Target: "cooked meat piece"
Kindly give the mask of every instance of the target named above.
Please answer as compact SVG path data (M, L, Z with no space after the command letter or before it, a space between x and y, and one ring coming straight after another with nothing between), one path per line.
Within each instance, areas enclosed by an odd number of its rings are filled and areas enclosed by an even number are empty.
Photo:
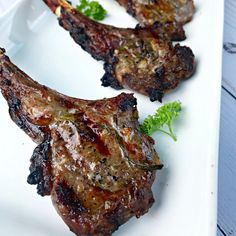
M194 56L190 48L183 46L177 45L173 47L170 41L147 28L125 29L118 28L103 24L93 21L81 14L68 3L63 0L43 0L59 18L60 25L70 32L72 37L79 45L96 59L105 61L104 68L106 72L102 79L102 86L110 86L116 89L127 88L138 92L145 95L149 96L151 101L157 100L161 101L164 93L176 87L180 81L189 77L194 73Z
M136 106L136 100L133 95L123 93L113 98L91 101L68 97L35 82L11 62L1 48L0 53L0 89L8 104L11 117L16 124L38 144L34 151L31 159L30 174L28 178L28 183L37 185L38 193L43 196L51 195L53 203L58 212L65 222L74 233L80 236L90 235L103 236L110 235L133 216L139 217L147 212L154 202L151 187L155 178L156 170L162 168L159 158L153 146L155 140L139 132L138 113Z
M195 10L193 0L115 0L126 9L128 13L137 19L141 26L148 26L154 29L158 25L163 28L163 31L173 40L180 41L186 38L184 30L183 25L191 20Z
M186 35L182 24L175 22L168 21L164 23L165 22L161 22L157 21L152 24L148 25L149 24L143 25L145 24L140 23L136 25L136 28L145 28L145 29L150 31L162 37L165 37L172 41L182 41L186 39Z
M171 22L175 22L177 28L184 24L188 22L192 19L195 9L194 5L193 0L115 0L126 9L128 13L135 17L139 21L141 25L149 26L154 24L156 22L164 23Z

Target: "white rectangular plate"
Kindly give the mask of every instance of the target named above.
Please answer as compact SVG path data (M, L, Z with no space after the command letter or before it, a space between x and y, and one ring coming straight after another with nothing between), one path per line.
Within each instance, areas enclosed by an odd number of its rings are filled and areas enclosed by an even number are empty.
M183 110L180 117L175 123L174 129L178 137L178 142L172 141L168 136L154 133L153 137L156 141L156 148L165 166L164 170L157 172L157 179L153 186L153 190L156 201L148 213L139 219L134 218L120 228L114 235L123 236L216 236L217 173L220 96L221 74L221 57L223 13L223 0L195 0L196 10L193 21L186 25L187 40L180 44L190 46L196 55L197 65L197 70L194 76L180 85L176 90L167 95L164 99L164 103L175 100L182 101ZM98 99L117 95L121 92L109 88L101 87L100 79L104 73L102 63L96 61L74 43L67 32L59 26L56 18L40 0L22 0L0 18L0 46L5 48L12 61L33 78L39 82L68 95L88 99ZM54 210L49 197L43 198L37 195L35 187L27 184L26 179L29 173L29 159L36 145L11 121L7 111L7 105L4 99L0 95L0 109L1 113L0 132L0 157L1 161L0 170L0 235L11 236L15 235L30 236L60 236L73 235ZM127 27L135 27L136 21L131 17L113 0L101 0L102 5L107 9L109 14L105 22L113 25ZM138 100L138 106L141 122L148 114L152 114L161 105L157 102L151 103L148 98L135 93Z

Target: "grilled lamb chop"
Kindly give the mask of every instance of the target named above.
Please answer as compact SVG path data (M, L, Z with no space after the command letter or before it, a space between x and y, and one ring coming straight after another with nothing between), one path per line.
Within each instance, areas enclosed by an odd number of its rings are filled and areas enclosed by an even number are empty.
M123 6L127 11L130 14L134 17L139 21L141 25L146 26L151 26L157 22L164 24L168 22L173 22L173 27L177 28L188 22L192 19L195 9L194 5L193 0L116 0L119 4Z
M155 178L155 172L162 167L158 156L153 146L154 142L152 138L143 134L139 131L138 114L136 107L136 100L133 95L123 93L116 97L102 100L90 101L68 97L35 82L11 62L1 48L0 53L0 88L3 95L8 102L10 115L13 121L38 144L34 151L31 159L30 174L28 178L28 183L37 185L38 193L43 196L51 195L53 203L58 212L65 222L74 233L81 236L89 235L104 236L110 235L133 216L139 217L147 212L154 202L151 187Z
M170 41L163 36L159 35L147 28L125 29L118 28L93 21L80 13L64 0L43 0L59 18L59 22L62 27L69 31L72 37L79 45L96 59L105 61L104 68L106 72L102 79L102 86L110 86L116 89L127 88L138 92L145 95L149 96L151 101L157 100L161 101L164 93L176 87L180 81L189 77L193 74L194 68L194 56L192 52L188 47L177 45L173 47Z
M184 30L183 25L191 20L194 12L194 5L193 0L116 0L119 4L125 8L129 14L136 18L141 26L147 26L155 30L157 26L161 27L166 34L173 40L180 41L186 38Z

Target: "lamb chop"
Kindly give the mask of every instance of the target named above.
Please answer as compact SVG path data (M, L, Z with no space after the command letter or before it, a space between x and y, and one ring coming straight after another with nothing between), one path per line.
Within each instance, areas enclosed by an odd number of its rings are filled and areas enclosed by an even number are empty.
M105 75L101 78L103 87L110 86L116 89L127 88L148 96L149 96L151 101L157 100L161 101L164 93L176 87L182 80L191 76L194 71L194 56L190 48L183 46L183 47L178 44L174 46L164 35L154 32L148 28L142 28L130 29L118 28L108 25L101 24L90 19L80 13L64 0L43 0L58 17L60 25L65 29L69 31L73 39L86 51L92 55L95 59L105 61L104 67Z
M115 0L126 9L128 13L137 19L141 26L155 27L156 24L161 24L165 29L168 35L174 40L184 40L185 36L183 28L183 25L191 20L195 9L194 5L193 0Z
M0 49L0 89L9 106L9 112L12 119L32 140L38 144L34 151L31 159L30 174L27 179L29 184L37 185L38 194L43 196L50 195L56 209L65 222L76 235L85 236L89 235L104 236L110 235L133 216L139 217L147 212L154 202L151 187L155 178L156 170L162 168L159 158L153 146L155 142L152 138L141 133L139 129L138 116L135 99L132 94L123 93L113 98L91 101L68 97L37 83L14 65L4 53L4 49Z

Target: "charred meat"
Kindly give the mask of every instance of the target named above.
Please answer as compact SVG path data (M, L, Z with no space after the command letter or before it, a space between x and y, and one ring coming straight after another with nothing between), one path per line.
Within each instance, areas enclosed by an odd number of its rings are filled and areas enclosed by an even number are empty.
M175 88L181 81L191 76L194 71L194 56L190 48L178 44L173 46L171 42L160 32L153 31L148 28L124 29L102 24L91 20L74 9L70 4L63 0L43 0L58 17L60 25L65 29L69 31L73 39L86 51L92 55L95 59L105 61L104 67L105 73L102 79L102 86L110 86L116 89L127 88L150 97L151 102L157 100L161 101L165 93L170 90Z
M172 40L181 40L185 39L185 33L184 35L183 25L191 20L193 16L194 12L194 5L193 0L118 0L116 1L126 9L128 13L137 19L141 26L155 27L155 24L161 24L164 29Z
M91 101L68 97L39 84L33 80L13 64L1 48L0 53L0 88L3 95L8 102L10 115L13 121L38 144L34 151L31 159L30 174L28 178L28 183L36 185L38 193L43 196L50 195L56 209L65 222L76 235L85 236L91 235L102 236L110 235L133 216L139 217L147 212L154 202L151 187L155 178L155 172L162 167L158 156L153 146L154 142L152 138L142 134L139 130L138 115L135 99L132 94L123 93L113 98Z

